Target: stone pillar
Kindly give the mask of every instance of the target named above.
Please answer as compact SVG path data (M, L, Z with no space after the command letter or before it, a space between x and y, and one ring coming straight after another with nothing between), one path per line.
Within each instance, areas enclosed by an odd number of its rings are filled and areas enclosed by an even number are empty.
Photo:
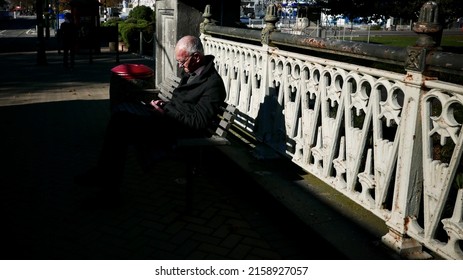
M239 21L239 13L240 1L218 0L157 0L155 8L156 10L156 27L155 42L156 46L155 69L155 84L159 86L166 74L179 71L174 54L175 43L182 37L186 35L191 35L200 36L200 25L203 20L203 12L207 4L209 3L214 12L211 20L217 24L229 26L232 22Z

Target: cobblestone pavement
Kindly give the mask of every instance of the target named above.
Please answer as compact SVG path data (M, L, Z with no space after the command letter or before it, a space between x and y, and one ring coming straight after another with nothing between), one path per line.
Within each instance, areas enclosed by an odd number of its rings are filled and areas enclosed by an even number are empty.
M36 51L0 53L0 144L2 148L0 163L0 204L1 210L0 259L123 259L344 259L345 257L323 240L271 196L256 186L251 179L222 154L214 150L207 152L203 162L204 170L210 170L195 177L195 192L193 210L184 213L184 186L180 180L184 175L184 163L174 156L161 161L148 173L142 172L134 155L130 152L122 204L114 208L89 208L83 203L92 192L73 184L73 176L95 163L101 145L104 128L109 116L109 83L112 67L116 66L115 55L106 51L94 56L91 64L87 53L78 53L75 70L62 69L61 56L54 50L48 50L47 65L36 65ZM119 63L142 63L151 67L154 62L132 54L122 53Z

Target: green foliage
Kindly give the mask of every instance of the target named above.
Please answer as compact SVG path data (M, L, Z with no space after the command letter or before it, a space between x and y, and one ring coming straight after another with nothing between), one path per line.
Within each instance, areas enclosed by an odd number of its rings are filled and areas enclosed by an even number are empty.
M136 51L139 44L140 32L142 32L144 38L148 38L153 36L154 30L154 26L152 23L142 19L130 19L130 18L126 20L119 23L119 33L122 40L127 47L129 51Z
M106 22L102 22L101 25L102 26L108 27L109 26L115 26L119 23L120 24L123 20L119 18L115 17L113 17L109 18Z
M144 20L150 22L154 21L154 12L150 7L144 6L137 6L130 11L128 18L129 19Z
M380 30L383 28L379 25L372 25L371 27L370 25L370 30Z
M404 47L411 46L415 44L418 38L416 35L410 36L404 36L402 35L398 36L388 35L383 36L377 36L369 38L371 44L372 43L386 45L391 46ZM442 36L441 46L452 47L458 47L463 48L463 35L446 35ZM352 40L366 42L368 37L356 37Z
M143 38L152 38L154 31L155 26L153 21L147 19L152 19L153 11L148 7L144 6L140 6L133 9L129 14L128 18L125 20L118 18L110 18L105 22L100 25L103 26L114 26L118 25L119 38L127 47L129 51L136 51L139 46L140 32L144 33L143 34ZM152 49L151 45L148 49Z

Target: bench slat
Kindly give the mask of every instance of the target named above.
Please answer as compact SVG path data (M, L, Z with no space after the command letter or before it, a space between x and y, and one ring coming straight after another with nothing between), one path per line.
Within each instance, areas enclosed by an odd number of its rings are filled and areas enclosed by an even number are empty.
M208 137L189 138L177 139L177 148L190 148L187 150L192 151L192 148L198 148L199 154L198 158L191 156L186 157L188 172L187 170L186 202L186 208L191 209L192 202L193 188L191 181L195 168L193 165L192 161L201 161L202 155L202 148L207 147L230 145L231 143L226 137L229 130L232 126L236 115L238 112L236 106L229 104L225 107L221 107L218 116L218 124L214 131L211 131L212 136ZM173 91L179 84L181 79L172 73L165 76L165 80L159 85L159 90L158 97L164 101L168 101L172 96Z
M227 132L226 130L221 128L217 128L215 134L221 137L225 138L227 136Z
M216 130L211 132L214 134L210 137L194 138L190 138L178 139L177 144L178 147L188 147L213 146L228 145L231 143L226 139L227 133L234 121L237 112L237 108L233 105L227 104L226 108L221 108L222 111L219 115L220 120ZM159 86L160 93L159 91L158 97L164 101L168 101L172 98L172 94L174 90L179 84L181 79L172 73L167 74L164 80Z
M230 141L224 137L217 135L212 135L211 137L195 138L189 138L179 139L177 142L178 146L185 147L189 147L210 146L217 146L230 145Z
M179 84L181 79L177 77L172 74L168 74L170 75L166 75L165 80L159 85L160 91L158 97L164 101L168 101L172 98L172 94L174 90L178 85Z

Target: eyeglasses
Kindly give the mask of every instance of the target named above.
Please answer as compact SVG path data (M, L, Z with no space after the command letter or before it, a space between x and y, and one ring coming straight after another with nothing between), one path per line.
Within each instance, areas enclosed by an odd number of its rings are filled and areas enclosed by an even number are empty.
M178 65L183 68L185 64L189 61L194 54L195 53L191 54L190 54L187 59L186 58L183 62L177 61Z

